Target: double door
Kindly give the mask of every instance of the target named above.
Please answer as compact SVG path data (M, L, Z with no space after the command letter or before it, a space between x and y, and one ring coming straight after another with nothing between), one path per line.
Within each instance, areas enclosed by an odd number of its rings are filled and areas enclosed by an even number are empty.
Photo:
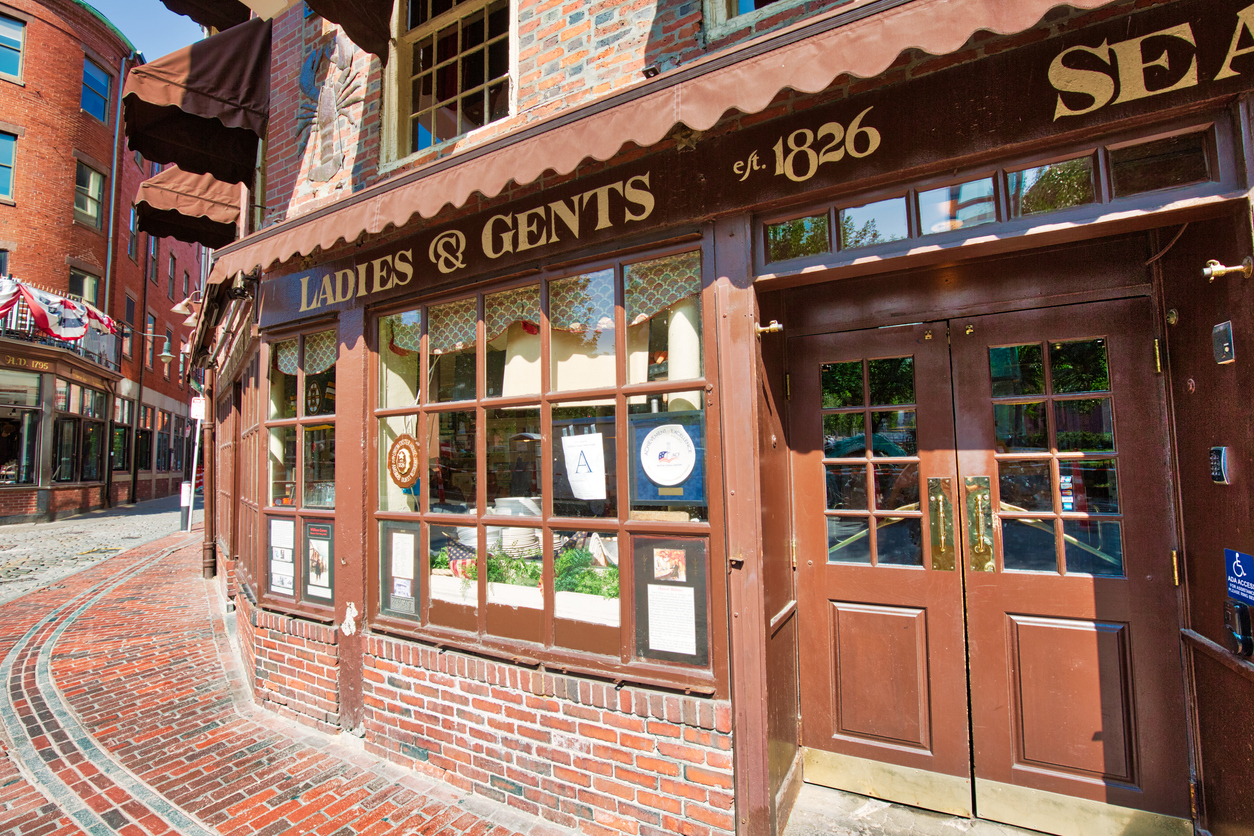
M806 780L919 806L1065 834L1192 833L1165 422L1149 300L1138 298L790 339L790 424L801 635L801 704Z

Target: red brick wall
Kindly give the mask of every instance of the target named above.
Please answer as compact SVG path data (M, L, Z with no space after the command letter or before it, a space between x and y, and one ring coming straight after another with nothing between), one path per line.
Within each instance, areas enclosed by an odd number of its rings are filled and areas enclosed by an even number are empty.
M730 703L558 675L373 635L367 639L364 679L366 750L583 833L705 836L735 832Z
M130 482L128 474L124 474L115 473L113 482L110 489L111 501L114 506L127 502L129 500ZM118 481L120 477L122 481Z
M52 491L50 511L55 515L84 511L102 507L103 503L104 485L92 485L90 486L63 488L54 488Z
M0 492L0 518L14 516L32 515L38 513L38 491L34 489L5 489Z
M239 635L246 668L253 671L251 682L254 698L264 706L282 715L323 731L337 732L339 728L338 678L339 666L336 628L258 609L241 596L236 598L239 609Z

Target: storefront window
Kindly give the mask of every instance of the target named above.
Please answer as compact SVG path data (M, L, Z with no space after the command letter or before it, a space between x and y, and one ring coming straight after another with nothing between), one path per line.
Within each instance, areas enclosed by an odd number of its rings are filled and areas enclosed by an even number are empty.
M155 420L154 416L155 410L152 406L141 406L140 413L139 427L136 434L135 453L138 470L145 471L152 470L152 436Z
M79 423L76 419L62 417L55 420L53 430L53 468L52 479L56 482L74 482L76 477L77 447Z
M0 370L0 485L34 484L37 477L38 432L40 421L40 375L13 371Z
M105 424L97 421L85 421L83 425L82 464L81 481L100 481L103 477L103 457L105 445Z
M171 414L163 410L158 412L158 418L156 452L156 471L161 472L168 472L170 460L171 422Z
M375 417L378 434L378 614L411 630L464 631L475 644L525 645L525 653L560 660L573 652L680 664L662 682L702 675L708 660L705 581L709 531L702 261L700 250L679 250L546 277L541 281L380 316L377 321L379 395ZM623 594L639 565L657 591ZM683 641L671 641L656 632L677 612ZM639 599L653 593L656 615L651 633L645 604ZM669 607L682 596L687 609Z
M54 423L52 460L53 482L100 481L104 478L105 425L101 419L107 418L107 397L105 392L57 378L55 382L54 405L59 414Z
M291 506L295 504L296 490L296 429L292 427L284 427L270 430L269 461L270 484L271 482L270 504L277 506Z

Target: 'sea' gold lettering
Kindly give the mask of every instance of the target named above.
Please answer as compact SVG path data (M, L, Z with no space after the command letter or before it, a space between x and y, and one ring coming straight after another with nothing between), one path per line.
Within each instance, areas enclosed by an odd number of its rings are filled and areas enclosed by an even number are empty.
M1169 86L1149 91L1146 85L1146 70L1152 67L1160 67L1170 72L1168 49L1163 45L1161 54L1157 59L1150 61L1145 60L1145 42L1158 37L1179 39L1196 48L1196 42L1190 27L1187 23L1147 35L1113 44L1111 48L1115 55L1120 81L1120 94L1113 104L1119 104L1198 85L1197 57L1195 51L1191 56L1188 66L1177 82Z
M1232 68L1232 62L1237 58L1245 55L1254 53L1254 46L1242 49L1239 45L1243 34L1248 33L1254 38L1254 4L1238 12L1238 26L1234 32L1230 46L1220 71L1215 75L1215 80L1220 80L1241 74Z
M1110 48L1105 40L1100 47L1076 46L1063 51L1052 62L1048 72L1048 77L1053 87L1061 93L1066 92L1086 95L1093 100L1089 106L1076 109L1069 108L1059 95L1054 118L1081 115L1095 111L1108 104L1115 94L1114 80L1104 72L1080 69L1066 65L1067 57L1072 54L1085 53L1093 55L1108 65L1110 61Z

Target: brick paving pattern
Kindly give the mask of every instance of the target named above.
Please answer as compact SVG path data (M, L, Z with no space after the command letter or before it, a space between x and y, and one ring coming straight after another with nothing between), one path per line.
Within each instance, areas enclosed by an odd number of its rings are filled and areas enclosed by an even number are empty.
M368 755L354 737L322 735L254 707L230 646L215 586L200 579L201 533L172 535L120 554L3 605L0 644L0 833L27 836L50 834L184 834L349 836L392 833L428 836L558 836L568 831Z

